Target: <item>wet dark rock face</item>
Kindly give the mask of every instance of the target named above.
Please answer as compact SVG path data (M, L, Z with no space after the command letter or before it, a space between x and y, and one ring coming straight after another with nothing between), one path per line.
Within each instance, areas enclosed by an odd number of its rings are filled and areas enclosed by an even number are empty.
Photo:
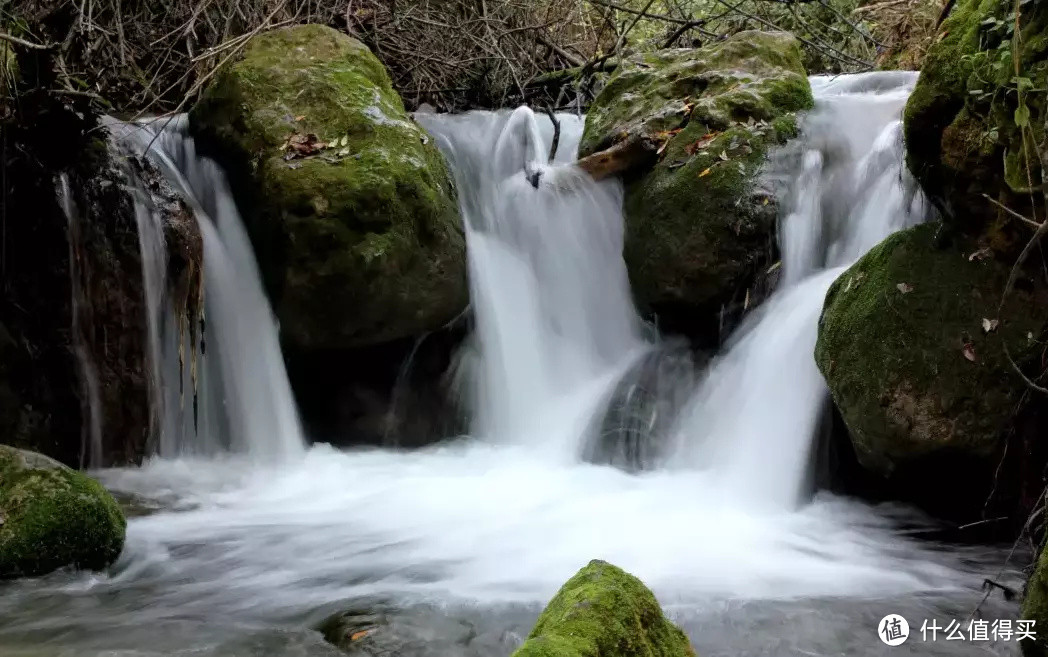
M148 190L146 203L159 204L175 227L185 208L151 165L116 153L91 106L64 101L46 92L47 80L38 79L46 67L25 66L24 92L6 100L1 126L3 146L0 220L0 441L36 451L73 466L103 466L138 462L148 447L151 431L145 302L133 187ZM168 237L172 252L171 268L183 267L193 256L192 240L173 228Z

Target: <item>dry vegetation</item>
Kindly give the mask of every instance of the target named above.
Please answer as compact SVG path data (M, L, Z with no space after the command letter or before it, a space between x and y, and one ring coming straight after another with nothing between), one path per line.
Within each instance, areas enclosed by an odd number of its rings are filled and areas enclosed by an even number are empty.
M805 45L809 67L819 71L856 71L886 64L915 67L934 27L940 0L889 0L860 7L855 0L173 0L0 0L0 36L17 52L32 56L45 55L56 76L45 75L57 94L91 96L111 111L128 114L176 111L192 101L216 67L237 54L254 33L280 26L307 22L324 23L362 39L380 56L410 108L427 101L441 109L500 106L525 102L538 106L563 108L584 105L599 85L601 73L614 67L617 57L632 51L698 45L746 29L780 29L793 32ZM32 65L22 69L23 84L34 84Z

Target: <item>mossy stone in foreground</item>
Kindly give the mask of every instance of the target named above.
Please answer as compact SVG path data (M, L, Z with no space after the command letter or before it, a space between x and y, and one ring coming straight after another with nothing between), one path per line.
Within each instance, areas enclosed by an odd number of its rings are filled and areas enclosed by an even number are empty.
M593 560L565 584L545 608L525 643L514 653L514 657L695 657L686 634L665 617L652 592L636 577L604 561Z
M98 482L43 455L0 445L0 578L7 578L42 575L65 566L95 570L106 568L119 556L124 544L126 521L116 501Z
M253 38L239 59L220 72L190 115L192 130L221 155L235 182L261 266L265 272L285 340L305 349L339 348L376 343L415 335L441 326L464 309L468 299L464 240L454 191L445 162L428 135L407 114L383 66L362 42L321 25L302 25L272 31ZM303 147L305 157L289 160L289 139L304 141L313 135L328 148Z
M901 467L932 457L961 456L983 462L991 473L1000 446L1026 387L1007 361L1005 345L1020 366L1038 358L1048 314L1048 297L1037 277L1021 278L1000 315L998 307L1012 263L995 258L990 251L962 238L940 245L940 224L924 224L890 236L841 275L828 291L814 356L846 424L861 464L887 477ZM983 484L955 476L950 483L957 491ZM940 473L925 460L927 477Z
M759 182L768 149L796 135L795 113L814 106L797 39L785 33L744 32L702 49L680 49L636 56L624 62L594 102L588 114L579 154L593 153L631 135L670 137L660 160L652 170L627 183L625 202L626 219L624 253L634 294L641 305L659 314L671 327L692 331L695 327L674 327L674 318L706 316L714 326L720 309L735 297L741 306L745 291L768 266L774 249L775 205L771 192Z
M1048 657L1048 629L1048 550L1042 550L1034 570L1026 585L1025 593L1020 612L1020 618L1035 620L1036 640L1024 639L1021 644L1022 652L1026 657Z

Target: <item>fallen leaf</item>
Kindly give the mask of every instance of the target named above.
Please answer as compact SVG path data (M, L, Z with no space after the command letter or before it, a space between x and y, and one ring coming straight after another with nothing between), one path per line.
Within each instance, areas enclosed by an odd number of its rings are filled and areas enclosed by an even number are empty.
M896 286L899 291L904 294L907 294L913 291L914 288L910 285L904 282L905 283L900 283Z
M301 115L294 117L294 119L296 122L301 121L305 119L305 117L304 115Z
M345 157L350 154L350 150L347 148L342 148L335 154L339 157Z
M976 362L977 358L972 343L965 343L962 350L964 357L968 360L972 362Z
M295 133L288 138L284 145L285 152L284 159L286 160L311 156L316 154L328 146L324 142L320 141L317 135L311 133L307 134Z
M770 200L767 196L763 200L762 205L766 206L769 204Z
M363 630L353 633L350 637L350 641L355 641L365 637L369 634L369 630Z
M721 160L726 161L729 159L728 154L724 151L722 151L719 156Z
M426 134L422 134L420 138L421 138L421 142L423 145L427 145L429 143L429 139L427 135Z
M983 318L982 325L984 333L988 333L992 332L996 330L999 324L997 319L992 319Z
M713 167L709 167L702 171L698 176L700 178L704 177L710 174Z
M688 155L694 155L701 150L709 145L720 133L712 132L713 133L708 133L701 138L686 146L685 149Z
M988 248L984 247L972 253L968 258L969 262L977 260L981 260L992 255L992 251Z
M342 147L343 147L347 146L348 142L348 138L347 136L343 136L340 140L338 145Z

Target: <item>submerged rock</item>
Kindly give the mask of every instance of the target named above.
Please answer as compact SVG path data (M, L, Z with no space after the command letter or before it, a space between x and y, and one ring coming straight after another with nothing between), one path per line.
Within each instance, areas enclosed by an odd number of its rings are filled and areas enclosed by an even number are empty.
M748 291L773 261L776 210L772 195L759 178L769 148L796 135L795 112L813 107L813 100L796 39L785 33L745 32L699 50L678 49L642 55L626 60L596 99L587 116L580 156L602 150L625 138L639 135L668 140L655 167L627 183L625 203L626 223L624 254L636 300L659 316L660 325L685 332L714 344L719 340L719 315L725 306L745 307Z
M116 560L123 548L126 522L115 500L98 482L43 455L0 445L0 578L42 575L65 566L95 570L104 569Z
M331 349L381 343L438 328L458 314L467 304L464 243L453 187L446 165L429 136L407 115L381 63L361 42L321 25L303 25L276 30L253 38L238 60L221 71L190 115L192 130L213 146L230 172L281 323L283 336L291 345L304 349Z
M958 513L966 502L981 505L989 490L1007 433L1016 426L1016 413L1028 388L1007 360L1006 348L1019 366L1039 364L1048 312L1048 291L1035 275L1022 276L1000 313L998 309L1012 263L961 237L944 244L939 223L920 225L889 237L842 274L828 292L814 355L849 432L860 464L884 477L905 479L919 487L913 495L938 500L947 512Z
M1042 215L1043 201L1023 190L1041 183L1040 163L1035 149L1044 140L1045 96L1043 90L1048 83L1048 8L1045 3L1022 3L1018 20L1013 13L1018 5L1011 0L959 0L949 18L942 24L905 111L905 135L909 167L952 229L983 236L985 244L999 251L1013 250L1030 236L1026 228L983 195L1029 217Z
M594 560L572 577L558 592L543 611L524 644L514 653L514 657L694 657L695 653L683 631L665 617L653 594L639 579L604 561Z

